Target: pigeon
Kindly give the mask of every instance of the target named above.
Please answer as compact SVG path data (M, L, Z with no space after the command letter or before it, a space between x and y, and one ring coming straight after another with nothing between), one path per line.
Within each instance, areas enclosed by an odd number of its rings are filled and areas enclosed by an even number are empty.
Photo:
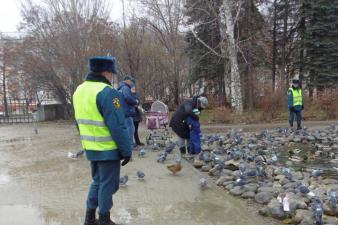
M174 161L178 164L182 163L181 162L181 157L179 155L175 155L175 157Z
M120 177L120 185L122 186L126 186L128 181L128 176L126 175L122 177Z
M216 147L212 152L215 154L221 155L224 154L224 150L223 147Z
M224 145L225 139L225 137L224 136L220 136L218 144L220 147Z
M262 178L264 178L268 177L268 174L266 172L264 167L260 165L256 167L258 176Z
M207 178L201 178L200 181L200 185L201 189L203 189L207 188L208 184Z
M312 200L311 208L312 208L315 220L317 225L323 224L322 218L323 214L323 204L321 200L317 197L314 197Z
M273 154L271 158L272 165L273 165L277 164L278 160L278 158L276 154Z
M267 161L265 157L261 155L259 155L255 157L254 160L256 165L261 165L266 164Z
M246 184L247 182L247 180L245 176L243 175L242 175L234 182L234 186L242 186Z
M74 159L78 158L78 157L83 155L84 154L84 150L81 150L76 153L68 152L67 157L68 155L68 158Z
M140 149L138 156L140 157L144 157L146 153L145 149Z
M143 180L145 176L145 173L140 170L136 172L136 174L139 180Z
M257 175L257 170L256 169L252 169L245 174L245 175L249 177L256 177Z
M330 208L332 209L336 209L337 207L337 196L336 192L330 192L329 196L329 200Z
M151 147L151 150L156 151L158 151L160 149L157 143L153 143L155 144L151 145L150 149Z
M323 171L318 169L314 169L311 174L312 177L316 178L320 177L323 173Z
M309 188L302 184L301 183L297 189L298 189L298 190L301 194L306 195L309 193L310 193L310 192Z
M158 163L164 163L165 159L166 161L167 154L165 151L163 154L162 152L157 160Z
M172 152L175 148L176 144L174 143L170 143L169 145L165 147L165 151L167 154L171 154Z
M239 170L241 175L243 175L246 169L246 167L243 161L241 161L239 165Z
M292 180L292 176L291 172L289 168L283 168L282 171L283 174L287 179Z
M212 161L210 153L206 152L201 152L199 155L199 159L207 163L211 161Z

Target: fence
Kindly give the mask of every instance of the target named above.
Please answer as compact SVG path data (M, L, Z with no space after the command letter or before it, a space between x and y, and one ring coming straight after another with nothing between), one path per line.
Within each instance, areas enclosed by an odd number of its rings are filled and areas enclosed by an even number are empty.
M6 112L6 108L4 103L3 101L0 105L0 124L3 123L28 123L33 122L33 110L37 110L37 106L36 102L28 101L24 99L8 99L7 102L7 114Z

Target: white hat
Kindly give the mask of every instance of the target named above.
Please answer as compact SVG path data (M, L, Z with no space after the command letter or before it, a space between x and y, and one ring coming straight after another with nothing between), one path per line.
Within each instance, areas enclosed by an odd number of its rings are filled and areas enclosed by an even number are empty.
M208 105L208 99L206 97L202 96L200 96L199 98L198 96L197 102L198 100L198 105L203 109L205 109Z

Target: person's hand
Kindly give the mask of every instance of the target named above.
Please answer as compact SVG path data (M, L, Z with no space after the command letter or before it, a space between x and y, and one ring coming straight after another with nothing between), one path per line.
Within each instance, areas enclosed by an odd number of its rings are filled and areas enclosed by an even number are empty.
M304 106L303 104L301 109L304 110Z
M290 110L293 111L296 109L294 107L290 107Z
M124 166L130 161L131 157L129 156L126 157L125 156L121 164L123 166Z

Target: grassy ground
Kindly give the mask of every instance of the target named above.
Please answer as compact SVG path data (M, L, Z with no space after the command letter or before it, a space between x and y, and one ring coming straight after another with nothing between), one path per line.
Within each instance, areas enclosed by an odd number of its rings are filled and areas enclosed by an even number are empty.
M228 109L221 109L218 108L214 109L210 109L203 111L200 117L201 124L227 123L242 123L249 124L258 123L265 122L263 123L280 122L287 121L289 116L289 110L277 111L273 112L272 110L262 111L264 110L258 110L246 111L239 115L232 112ZM303 110L303 121L320 121L325 120L334 119L338 118L337 112L334 118L328 116L326 111L319 109L312 109L308 110Z

